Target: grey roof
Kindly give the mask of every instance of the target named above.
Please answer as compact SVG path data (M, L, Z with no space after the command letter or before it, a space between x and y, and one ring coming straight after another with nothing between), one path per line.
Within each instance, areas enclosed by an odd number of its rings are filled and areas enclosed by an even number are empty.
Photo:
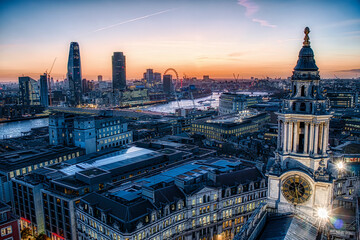
M262 173L255 167L251 168L247 168L235 171L228 173L222 174L218 176L217 177L216 183L221 185L222 186L234 186L240 184L248 183L252 181L260 181L263 177Z
M175 203L179 200L182 199L186 200L185 199L185 195L176 185L172 185L155 191L154 193L155 199L154 197L154 202L159 208L161 204L164 205Z
M94 205L99 209L106 212L119 220L124 223L129 223L135 221L139 218L144 216L148 214L150 210L155 208L150 201L145 199L141 199L129 205L125 205L121 203L108 198L96 193L91 193L86 196L82 198L82 201L86 202L92 205Z

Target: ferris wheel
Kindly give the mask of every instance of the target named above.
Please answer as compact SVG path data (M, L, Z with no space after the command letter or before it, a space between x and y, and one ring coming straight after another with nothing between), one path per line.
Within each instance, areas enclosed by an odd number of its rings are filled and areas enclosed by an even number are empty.
M175 81L174 92L175 98L177 102L179 108L181 108L180 106L180 102L179 102L176 90L178 85L179 77L177 71L173 68L170 68L166 69L166 70L163 75L165 75L169 72L171 72L175 73L176 78ZM181 81L181 87L182 85L182 79Z

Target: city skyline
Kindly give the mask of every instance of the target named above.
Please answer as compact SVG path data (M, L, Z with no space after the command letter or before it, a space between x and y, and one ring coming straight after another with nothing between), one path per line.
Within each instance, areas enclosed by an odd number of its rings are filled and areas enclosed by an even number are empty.
M151 68L162 73L169 67L175 68L180 76L201 77L208 74L212 78L232 78L233 73L238 74L240 78L289 77L298 53L303 34L300 30L307 26L314 31L310 36L310 41L315 50L315 57L323 78L344 77L358 77L360 73L360 3L356 1L344 1L340 3L333 1L253 1L249 0L207 1L162 1L85 1L78 1L74 3L67 1L49 3L45 1L6 1L1 3L0 44L0 82L15 81L23 74L36 79L48 69L56 56L57 60L52 72L53 78L61 80L66 77L66 67L70 41L79 43L81 53L83 78L96 79L98 75L103 75L105 80L111 80L112 65L111 58L113 52L123 52L127 57L127 79L140 79L145 69ZM320 9L316 13L308 9Z

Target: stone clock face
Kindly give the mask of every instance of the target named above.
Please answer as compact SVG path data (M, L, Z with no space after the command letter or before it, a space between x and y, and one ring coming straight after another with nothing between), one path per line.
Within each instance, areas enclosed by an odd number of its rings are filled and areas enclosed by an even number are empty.
M290 202L294 204L300 204L306 202L310 197L312 193L311 186L307 180L306 179L302 177L297 175L293 175L285 179L282 184L282 192L285 198Z

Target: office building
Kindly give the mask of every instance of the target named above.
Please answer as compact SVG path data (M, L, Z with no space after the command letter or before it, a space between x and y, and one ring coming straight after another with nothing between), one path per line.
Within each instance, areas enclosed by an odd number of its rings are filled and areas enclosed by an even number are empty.
M37 233L44 232L53 239L77 239L76 217L75 208L81 197L91 192L102 191L117 182L129 181L130 178L135 179L152 172L185 161L189 157L189 153L173 149L162 149L155 151L137 147L131 147L123 150L110 149L100 152L89 154L57 164L53 166L49 166L36 170L25 176L20 176L12 179L13 202L15 207L15 213L27 222L32 231Z
M154 75L154 79L155 83L161 83L161 73L155 72Z
M249 96L241 94L233 93L225 92L227 93L222 93L219 99L219 112L221 115L228 114L237 113L247 109L247 108L260 102L262 100L258 98L260 97L253 96Z
M71 106L77 106L81 104L82 94L82 87L81 68L80 53L79 44L76 42L71 42L70 46L68 64L68 68L67 77L69 84L69 92L70 90L67 103Z
M55 164L62 161L77 157L81 155L85 154L84 150L80 148L76 147L52 147L44 146L43 148L23 150L14 151L10 151L6 153L2 153L0 156L0 175L2 176L0 179L0 201L9 202L11 199L11 191L10 182L12 178L23 175L27 174L39 168L49 165Z
M114 147L125 146L132 143L133 139L132 131L129 131L127 127L128 125L127 121L121 117L103 116L82 116L74 119L74 145L85 149L87 154L92 152L99 151L109 148Z
M45 75L40 75L40 102L42 106L47 107L49 106L49 100L48 83L48 78L47 74L43 74Z
M133 133L127 129L128 124L126 120L121 117L107 116L106 114L100 115L79 115L60 113L50 115L49 122L49 140L51 145L76 146L83 148L87 154L113 147L124 146L133 142Z
M22 105L30 106L31 105L40 105L40 98L39 89L37 81L27 76L23 77L19 77L19 103Z
M153 69L146 69L146 72L144 74L144 79L145 79L147 83L152 84L154 83L154 74Z
M103 80L103 76L102 75L98 75L98 82L102 82Z
M169 94L173 91L172 76L170 75L163 75L163 91L168 94Z
M114 52L113 56L112 57L112 76L113 90L124 90L126 87L126 59L122 52Z
M332 90L328 90L326 95L330 102L330 105L332 109L340 109L353 108L357 105L358 101L358 94L360 94L356 91L350 91Z
M270 119L270 116L266 113L261 113L254 111L244 110L240 115L236 114L216 117L214 118L195 121L191 123L191 134L198 134L203 135L207 138L225 142L231 140L235 140L241 136L245 134L256 132L260 130Z
M20 230L20 223L19 218L12 213L11 208L10 206L0 201L0 239L3 240L19 240L21 239Z
M80 199L80 203L77 207L77 228L79 240L92 238L97 239L104 239L138 240L147 239L151 240L174 239L192 240L201 239L232 239L247 221L253 210L265 201L267 193L266 180L258 169L254 167L247 167L240 162L222 159L211 159L192 162L178 166L153 176L139 179L109 190L104 194L92 193Z

